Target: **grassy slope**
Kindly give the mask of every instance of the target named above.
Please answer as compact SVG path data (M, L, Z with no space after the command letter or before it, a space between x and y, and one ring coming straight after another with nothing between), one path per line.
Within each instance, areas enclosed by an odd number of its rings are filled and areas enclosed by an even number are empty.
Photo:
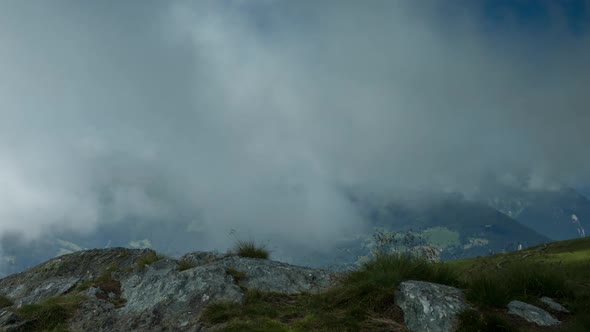
M453 261L447 263L461 274L469 274L475 271L488 271L491 273L500 269L506 264L518 262L536 263L545 265L557 269L579 289L590 288L590 237L580 239L576 239L549 243L530 248L519 252L515 252L491 256Z
M209 307L201 318L210 325L228 323L221 331L404 331L400 310L393 305L394 292L399 282L410 279L436 282L458 286L465 289L469 299L479 311L469 312L462 316L462 331L590 331L590 238L552 243L519 252L474 259L469 259L434 265L415 260L383 256L363 266L359 270L342 276L341 284L322 294L304 294L293 296L248 291L245 305L229 304L216 304ZM574 314L570 316L558 316L566 322L559 327L541 329L507 315L505 308L507 302L514 299L521 299L537 304L536 299L542 295L552 296L572 310Z
M534 303L538 296L545 295L554 297L573 311L574 315L561 317L567 322L558 328L544 330L553 331L590 331L590 238L583 238L549 243L521 251L479 258L460 260L446 263L461 275L461 279L468 281L476 276L486 275L490 277L496 285L488 288L488 292L495 296L495 300L501 303L506 301L498 293L507 293L511 296ZM529 293L511 294L510 286L516 283L518 287L522 288L522 282L511 280L511 275L527 275L526 279L536 282L541 286L529 285ZM493 305L483 311L498 311ZM526 326L521 327L521 331L536 330ZM472 283L468 288L478 288ZM494 302L492 298L487 302Z

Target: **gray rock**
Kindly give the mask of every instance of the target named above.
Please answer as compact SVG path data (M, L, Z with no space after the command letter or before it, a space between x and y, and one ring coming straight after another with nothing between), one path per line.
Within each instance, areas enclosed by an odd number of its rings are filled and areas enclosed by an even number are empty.
M227 302L242 302L244 294L239 286L235 284L233 278L221 266L206 265L183 271L178 271L178 265L176 261L169 259L164 259L151 264L144 269L121 275L121 297L126 300L125 306L118 309L106 301L102 301L96 297L97 292L91 288L87 292L88 301L85 301L80 312L70 323L71 330L92 331L199 331L205 329L198 319L201 311L210 303L220 301Z
M550 308L555 311L557 312L566 313L570 313L570 311L557 302L551 298L547 297L542 297L540 300Z
M287 294L296 294L304 292L319 292L329 287L332 283L333 274L327 271L303 267L295 266L284 263L268 260L231 256L218 261L214 265L222 266L225 269L233 269L239 271L244 272L246 276L245 280L240 281L240 285L252 289L270 292L277 292Z
M551 326L555 325L560 324L560 321L544 310L535 306L519 301L511 301L508 305L508 313L522 318L529 322L534 323L540 326Z
M440 332L455 331L458 319L458 315L469 307L466 302L462 291L453 287L427 282L415 281L407 281L401 283L395 295L395 304L401 308L404 314L404 320L407 326L411 331L418 332Z
M47 298L52 297L59 296L65 294L73 288L80 280L80 278L72 277L60 277L56 278L51 278L47 280L45 284L39 286L31 289L26 296L19 296L16 294L8 294L12 297L15 298L19 297L19 299L15 302L17 305L22 304L35 303ZM22 288L17 288L18 292L22 291Z
M121 317L118 313L113 304L106 301L100 300L95 296L97 292L97 288L90 288L86 293L87 300L82 303L76 315L69 322L69 331L120 331L117 326L121 325L120 321Z
M122 312L137 312L148 311L160 305L170 308L174 307L176 311L194 311L213 301L221 301L242 302L243 292L233 281L232 277L226 273L225 269L219 266L203 266L180 272L172 268L166 269L155 269L150 267L143 273L135 274L121 281L122 287L122 297L128 301Z
M184 261L191 265L195 266L200 266L209 264L219 260L227 256L217 252L207 251L209 252L194 252L188 253L180 257L178 261Z

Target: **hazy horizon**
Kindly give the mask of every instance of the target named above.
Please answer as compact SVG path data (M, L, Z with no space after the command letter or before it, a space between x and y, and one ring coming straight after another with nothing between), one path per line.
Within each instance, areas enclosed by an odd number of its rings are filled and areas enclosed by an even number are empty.
M5 1L0 3L0 160L0 243L37 241L54 232L91 234L101 227L152 227L160 241L174 241L174 235L190 231L201 235L194 249L224 249L232 242L231 232L268 241L279 247L329 248L339 238L355 235L365 227L363 217L347 197L347 190L361 193L456 192L469 197L480 192L488 179L525 190L552 190L562 187L590 188L590 155L586 151L590 138L590 93L590 9L587 1L507 1L289 1L285 0L219 1L62 1Z

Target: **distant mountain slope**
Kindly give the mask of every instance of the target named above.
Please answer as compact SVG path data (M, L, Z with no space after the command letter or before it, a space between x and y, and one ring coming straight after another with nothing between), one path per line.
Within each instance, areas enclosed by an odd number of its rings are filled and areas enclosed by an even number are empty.
M390 202L376 206L367 201L358 201L364 212L375 226L401 231L421 231L435 229L446 229L459 234L459 245L448 249L442 254L445 259L486 255L492 252L512 251L517 249L520 243L524 248L548 241L548 237L542 235L530 228L517 222L513 219L483 203L467 200L455 195L440 195L430 197L425 201L428 203L413 204L400 201Z
M487 203L498 210L512 217L522 224L553 240L562 240L580 237L582 228L587 233L590 229L590 200L573 189L569 188L563 190L545 191L504 191L486 199Z

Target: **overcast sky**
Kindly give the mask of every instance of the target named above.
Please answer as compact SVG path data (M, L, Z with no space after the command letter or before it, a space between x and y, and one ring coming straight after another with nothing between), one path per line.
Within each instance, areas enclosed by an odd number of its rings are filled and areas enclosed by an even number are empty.
M360 230L361 218L343 193L343 189L376 192L396 190L447 190L471 193L478 190L481 179L491 174L509 183L523 179L527 188L548 188L589 183L590 176L590 92L589 2L529 1L317 1L264 0L180 1L55 1L1 1L0 11L0 234L22 233L31 240L55 228L91 233L100 223L116 223L131 218L153 220L155 225L173 222L208 235L208 242L196 246L225 249L231 228L246 236L311 245L329 245L331 240Z

